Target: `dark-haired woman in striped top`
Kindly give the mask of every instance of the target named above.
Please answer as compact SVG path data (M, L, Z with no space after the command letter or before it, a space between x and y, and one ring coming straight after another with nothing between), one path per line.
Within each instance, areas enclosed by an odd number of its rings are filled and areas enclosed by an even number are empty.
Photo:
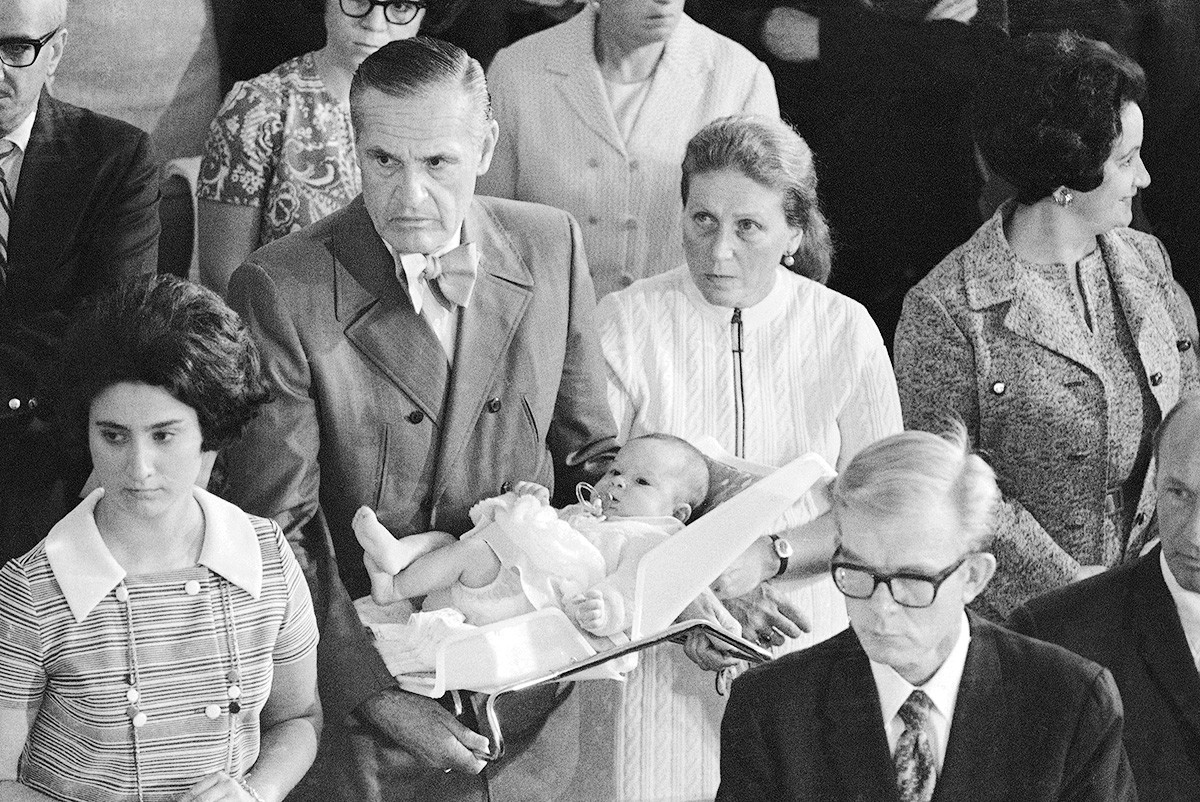
M33 549L0 571L0 798L23 800L177 800L195 802L282 800L313 761L321 722L316 689L316 625L305 581L278 527L201 490L218 449L236 437L266 397L258 378L258 356L240 320L213 292L171 277L137 281L105 295L73 325L56 376L55 411L69 440L88 443L98 486Z

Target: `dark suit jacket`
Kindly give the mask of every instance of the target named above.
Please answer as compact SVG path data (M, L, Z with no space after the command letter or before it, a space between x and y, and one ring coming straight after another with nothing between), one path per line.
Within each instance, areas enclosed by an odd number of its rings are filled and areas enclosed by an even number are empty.
M1124 743L1141 797L1149 801L1194 800L1200 792L1200 680L1174 603L1159 567L1159 547L1143 557L1098 576L1043 595L1016 610L1010 624L1013 629L1069 649L1110 669L1117 684L1125 709Z
M1066 651L1014 634L972 615L972 636L952 723L945 761L932 798L941 802L1002 800L1024 802L1043 800L1135 800L1132 778L1121 745L1121 702L1109 671ZM826 642L752 669L735 682L722 725L720 801L787 800L886 802L899 799L877 691L866 655L851 628Z
M0 473L27 477L31 487L47 486L58 478L49 440L28 401L37 397L39 375L51 365L68 320L82 300L109 283L156 270L158 234L158 181L147 134L131 125L55 100L43 91L22 165L9 229L7 278L0 290L0 455ZM0 561L28 549L47 533L4 531L0 533ZM10 399L21 402L13 410Z
M337 728L362 701L394 683L348 601L370 592L360 548L350 526L355 509L367 503L396 536L437 529L460 535L470 527L469 507L523 479L553 485L556 466L578 471L614 449L615 425L607 405L604 374L592 318L595 300L577 225L566 213L539 205L476 197L464 224L464 241L476 242L482 259L471 305L462 314L452 371L437 339L395 278L393 262L360 198L324 220L260 249L233 274L228 295L259 343L267 376L276 396L229 454L229 494L241 507L275 518L310 558L309 575L322 627L321 670L327 729Z

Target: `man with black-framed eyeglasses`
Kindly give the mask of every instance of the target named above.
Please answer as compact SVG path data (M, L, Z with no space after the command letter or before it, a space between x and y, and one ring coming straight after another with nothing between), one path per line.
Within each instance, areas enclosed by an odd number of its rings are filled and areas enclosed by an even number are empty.
M68 319L83 300L112 282L156 270L158 234L158 180L147 134L130 125L54 99L46 90L59 64L67 39L66 0L0 0L0 564L27 551L46 535L53 523L70 509L89 469L87 453L63 453L50 431L45 408L38 396L39 376L51 364Z
M719 801L832 799L925 802L932 800L1137 800L1122 741L1122 706L1111 674L1095 663L1006 630L965 610L986 586L997 566L991 551L1000 494L991 468L970 450L962 426L942 436L912 430L884 439L857 453L834 483L832 494L837 535L831 573L846 602L851 628L823 643L751 670L735 682L723 722Z

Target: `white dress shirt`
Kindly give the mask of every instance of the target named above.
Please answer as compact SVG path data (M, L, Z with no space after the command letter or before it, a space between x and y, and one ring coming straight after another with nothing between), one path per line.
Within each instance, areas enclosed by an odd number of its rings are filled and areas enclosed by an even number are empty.
M453 366L459 318L462 310L455 305L447 307L444 302L432 289L427 279L423 275L419 282L422 294L421 315L431 328L441 344L451 366ZM442 247L432 252L432 256L440 256L461 245L461 225L451 239ZM402 255L385 240L384 242L392 256L399 275L403 274Z
M11 196L15 201L21 168L30 137L36 114L36 107L15 129L1 137L17 146L0 164L0 168L4 170L5 179L10 191Z
M1200 671L1200 593L1183 588L1174 576L1166 560L1164 552L1160 551L1160 564L1165 583L1174 601L1187 642L1198 671Z
M906 728L898 711L913 691L920 687L934 703L928 719L933 730L931 734L936 760L936 773L940 776L944 761L958 692L964 670L969 644L971 640L969 622L964 612L959 635L947 658L931 678L921 686L913 686L888 665L870 661L870 666L880 699L883 721L890 754L894 754L900 737Z

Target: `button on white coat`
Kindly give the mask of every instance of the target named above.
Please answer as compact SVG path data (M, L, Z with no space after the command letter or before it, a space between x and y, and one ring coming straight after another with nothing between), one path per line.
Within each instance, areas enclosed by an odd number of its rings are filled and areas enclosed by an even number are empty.
M221 713L221 708L215 704L206 705L204 712L206 717L212 720L217 719Z
M128 601L129 595L127 588L124 586L118 586L116 589L115 594L118 601L124 603Z
M189 580L185 585L184 589L186 594L190 596L196 596L200 591L200 583L196 580Z
M136 728L144 727L148 720L146 714L142 712L138 712L133 718L132 724Z

